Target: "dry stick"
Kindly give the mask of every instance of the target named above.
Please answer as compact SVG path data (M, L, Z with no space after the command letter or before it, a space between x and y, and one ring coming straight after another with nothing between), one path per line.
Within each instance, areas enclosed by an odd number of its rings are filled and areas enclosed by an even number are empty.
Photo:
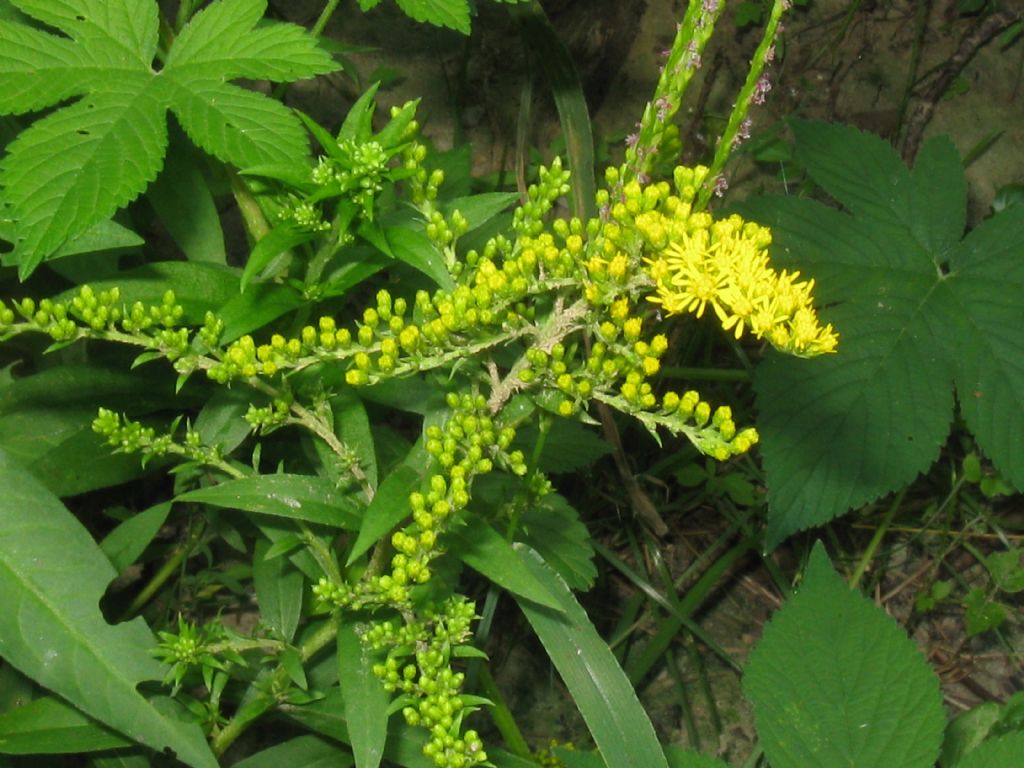
M987 17L970 33L963 38L958 49L928 88L916 99L910 115L902 144L901 154L905 162L909 163L915 156L920 145L925 127L929 123L938 102L979 49L1012 24L1020 20L1022 16L1021 12L1001 11Z

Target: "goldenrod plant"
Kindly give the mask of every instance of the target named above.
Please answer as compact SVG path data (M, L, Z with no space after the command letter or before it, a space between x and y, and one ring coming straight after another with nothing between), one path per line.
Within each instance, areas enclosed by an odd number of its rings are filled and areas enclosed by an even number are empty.
M541 459L555 422L582 443L604 408L642 425L656 440L680 438L719 462L749 453L760 438L729 406L659 379L675 314L707 319L733 339L765 343L811 365L842 352L845 330L818 318L815 280L775 264L772 228L714 208L730 151L748 129L748 108L763 98L785 2L776 0L733 111L708 166L678 167L675 116L725 2L690 2L656 89L620 164L607 170L590 218L558 216L555 204L572 192L573 174L555 157L526 192L451 196L409 101L379 120L373 85L334 131L228 79L287 81L327 73L338 66L317 40L338 3L328 3L311 30L266 20L261 0L182 2L173 21L151 0L10 0L0 23L0 70L8 84L0 108L19 116L58 106L22 129L0 162L4 213L0 234L15 245L2 262L30 282L0 304L0 340L38 369L30 375L7 371L0 386L0 593L0 680L23 694L16 703L0 694L0 752L44 766L54 753L74 753L94 766L159 764L172 758L189 766L306 764L436 766L571 764L650 767L725 763L662 745L621 666L572 594L594 584L593 545L578 511L555 490ZM869 604L844 588L819 549L811 557L804 590L780 613L751 662L746 680L771 765L931 765L944 727L934 677L906 638ZM501 593L510 594L535 631L589 726L597 752L526 743L488 668L479 618L492 616ZM158 216L173 216L169 190L180 183L193 195L193 222L167 222L186 259L119 258L142 240L113 215L143 191ZM59 500L137 482L147 495L125 499L114 524L90 525ZM210 189L228 190L252 242L243 266L228 263ZM468 31L468 3L398 1L411 17ZM785 635L802 610L822 640L786 687L779 681L798 641ZM842 682L845 665L870 665L891 652L909 671L896 681L868 678L854 691ZM827 714L846 704L874 719L881 684L903 697L868 727ZM99 602L114 576L137 571L126 597ZM878 760L855 762L862 739ZM226 619L239 611L256 617L248 626ZM168 109L184 130L167 136ZM825 612L850 610L848 624ZM318 147L309 157L303 128Z

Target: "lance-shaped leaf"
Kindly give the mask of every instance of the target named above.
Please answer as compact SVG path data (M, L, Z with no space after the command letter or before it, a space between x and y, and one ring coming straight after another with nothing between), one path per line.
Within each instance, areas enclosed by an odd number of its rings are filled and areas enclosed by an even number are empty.
M957 151L947 139L934 139L923 147L912 172L903 166L893 149L882 140L848 127L794 121L797 155L815 181L851 213L795 197L758 198L740 206L746 215L772 226L774 263L816 279L815 292L823 317L841 333L837 355L803 361L771 354L757 370L758 424L769 492L769 547L796 531L822 523L905 485L933 463L950 430L955 394L965 420L989 458L1016 487L1024 487L1024 304L1024 208L1011 208L976 228L963 239L967 189Z
M113 627L105 621L98 602L116 573L86 530L44 486L0 451L0 541L0 592L4 597L4 610L0 612L0 655L23 673L56 693L96 720L157 751L170 747L182 761L195 768L216 768L217 763L198 728L161 713L135 689L140 682L162 678L162 668L148 653L157 642L141 618Z
M0 114L19 114L41 110L77 96L82 98L38 120L9 145L0 166L0 186L15 225L14 250L7 260L18 265L23 279L68 241L108 217L139 195L159 174L167 146L166 111L172 108L191 139L220 160L240 166L279 162L304 163L308 149L300 122L277 101L226 83L240 77L288 81L336 70L336 65L299 26L264 23L255 29L266 8L265 0L217 0L193 18L171 46L164 68L157 73L151 65L157 50L159 11L154 0L11 0L11 5L62 34L57 34L12 21L0 21Z

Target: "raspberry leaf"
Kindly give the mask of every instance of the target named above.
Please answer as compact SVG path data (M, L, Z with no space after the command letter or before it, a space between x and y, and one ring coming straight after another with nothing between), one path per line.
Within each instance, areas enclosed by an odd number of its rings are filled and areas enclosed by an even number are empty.
M167 146L166 111L172 109L193 142L222 161L242 167L264 163L304 164L309 150L299 121L274 99L226 83L239 77L288 81L333 71L337 66L300 27L286 24L258 24L265 10L265 0L217 0L194 17L171 46L163 71L154 71L159 19L157 3L145 0L11 0L18 11L64 34L57 34L12 21L0 21L0 74L6 87L0 97L0 114L24 114L81 97L29 126L9 145L0 165L0 186L14 224L14 250L5 260L17 264L23 279L64 244L105 219L137 197L161 170Z
M847 208L848 213L795 197L763 197L743 204L742 211L773 228L773 261L814 278L822 319L835 325L841 337L837 355L808 362L770 354L756 374L760 432L769 493L768 547L774 546L793 532L823 523L909 483L934 462L949 433L957 395L964 418L989 458L1019 488L1024 486L1024 342L1018 330L1024 325L1024 268L1018 254L1024 246L1024 212L1013 207L977 228L962 240L967 192L959 157L949 139L932 139L922 150L911 172L883 140L848 127L793 121L798 158L819 185Z

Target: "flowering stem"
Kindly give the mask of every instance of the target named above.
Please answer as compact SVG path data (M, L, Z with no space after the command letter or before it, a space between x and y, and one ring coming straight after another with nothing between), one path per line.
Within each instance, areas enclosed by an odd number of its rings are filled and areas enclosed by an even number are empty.
M713 193L722 191L720 175L733 150L738 138L742 139L741 130L745 133L748 129L747 117L751 105L762 103L770 85L763 75L765 67L774 57L774 44L777 36L782 15L789 6L790 0L775 0L760 43L752 58L746 80L734 105L725 129L717 142L714 157L694 207L697 212L705 209Z
M679 24L673 43L661 72L652 101L647 104L640 122L638 133L628 138L622 179L623 184L635 178L643 183L651 176L656 157L668 139L678 135L678 129L671 123L680 108L691 79L701 64L701 57L725 4L720 0L690 1L683 21Z

